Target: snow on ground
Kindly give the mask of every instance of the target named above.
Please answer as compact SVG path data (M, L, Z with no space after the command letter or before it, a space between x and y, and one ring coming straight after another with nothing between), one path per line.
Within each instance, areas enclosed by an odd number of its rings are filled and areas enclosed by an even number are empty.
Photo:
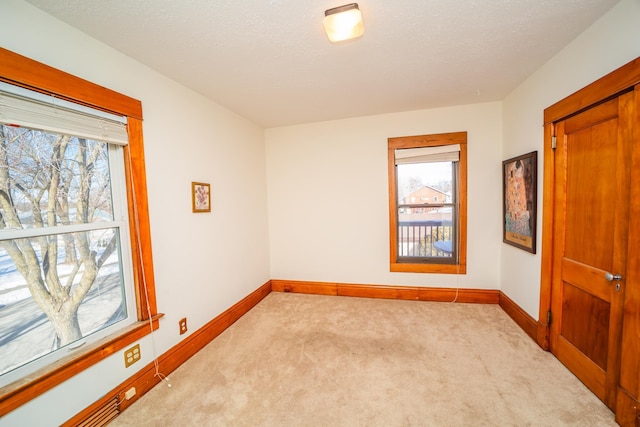
M9 382L4 374L27 361L36 359L50 353L55 347L55 333L53 327L45 315L32 298L25 281L6 252L0 250L0 376L0 387ZM100 269L99 275L78 311L78 317L82 331L85 336L125 317L126 304L124 304L123 291L118 258L115 253ZM72 265L58 264L61 279L71 271Z

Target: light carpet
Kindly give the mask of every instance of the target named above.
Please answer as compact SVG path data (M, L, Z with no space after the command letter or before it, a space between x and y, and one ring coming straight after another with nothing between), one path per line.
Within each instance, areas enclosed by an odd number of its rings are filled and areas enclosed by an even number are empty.
M539 348L497 305L446 303L323 296L274 292L169 376L172 386L158 385L116 418L111 426L615 426L613 413L553 356Z

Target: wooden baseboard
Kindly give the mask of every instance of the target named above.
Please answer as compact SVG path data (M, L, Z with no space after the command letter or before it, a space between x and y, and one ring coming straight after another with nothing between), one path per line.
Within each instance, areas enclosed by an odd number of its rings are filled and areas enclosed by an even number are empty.
M537 325L537 340L536 340L538 344L542 349L546 351L550 351L549 334L550 334L549 325L546 324L538 320Z
M321 282L296 281L284 280L276 280L272 279L271 281L272 291L277 292L286 292L325 295L338 295L337 290L337 283Z
M162 355L157 359L160 372L164 375L168 375L205 346L250 310L271 292L271 282L269 281L195 332ZM62 426L77 426L89 418L116 397L119 403L119 412L123 411L162 380L156 373L155 364L150 363L124 382L109 392L102 398L66 422ZM128 401L125 397L125 392L132 387L136 387L136 394Z
M351 284L327 282L314 282L279 280L272 280L272 291L279 292L286 292L371 298L448 302L498 304L499 300L499 291L494 290L416 287Z
M499 305L524 331L528 335L535 341L538 342L538 322L527 313L505 294L500 291L499 294Z

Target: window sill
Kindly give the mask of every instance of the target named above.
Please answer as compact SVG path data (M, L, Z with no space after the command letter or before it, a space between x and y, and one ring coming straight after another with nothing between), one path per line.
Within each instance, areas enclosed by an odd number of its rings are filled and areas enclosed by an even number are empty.
M390 264L390 272L402 272L425 273L454 274L466 274L466 264L462 264L458 265L454 264L430 264L408 263L391 263Z
M95 343L79 352L62 359L22 379L8 385L0 389L0 417L8 413L65 381L136 341L151 333L150 323L154 331L159 328L159 320L165 314L158 314L153 317L151 322L147 320L133 323L117 333Z

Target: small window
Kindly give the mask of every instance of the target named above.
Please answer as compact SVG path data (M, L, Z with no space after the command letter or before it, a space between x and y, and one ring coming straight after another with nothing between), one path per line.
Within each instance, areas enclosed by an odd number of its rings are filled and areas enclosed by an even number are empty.
M391 271L454 273L466 273L466 132L394 138L388 140L390 199L390 237Z

